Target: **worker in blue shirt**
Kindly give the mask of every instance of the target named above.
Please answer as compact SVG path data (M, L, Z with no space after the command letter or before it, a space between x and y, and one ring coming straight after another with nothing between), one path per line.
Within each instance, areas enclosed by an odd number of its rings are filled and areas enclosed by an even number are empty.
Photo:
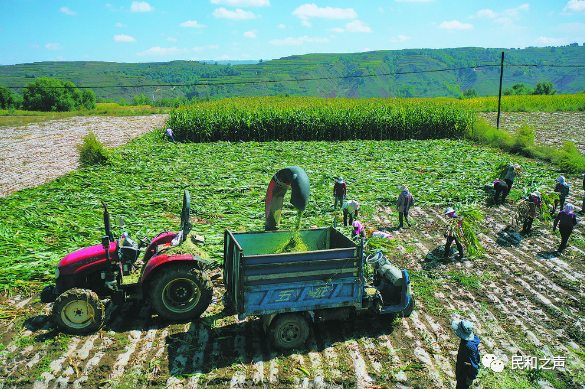
M458 337L461 338L457 357L456 370L456 376L457 382L456 389L467 389L470 387L477 376L479 369L480 354L479 349L480 340L478 336L473 333L473 324L467 320L454 320L452 323L452 327Z

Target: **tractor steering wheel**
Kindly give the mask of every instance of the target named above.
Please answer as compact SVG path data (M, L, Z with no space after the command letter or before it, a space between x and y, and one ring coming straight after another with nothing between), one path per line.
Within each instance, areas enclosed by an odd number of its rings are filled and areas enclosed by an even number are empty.
M139 241L139 248L146 247L148 247L150 244L150 240L145 236L136 234L136 237Z

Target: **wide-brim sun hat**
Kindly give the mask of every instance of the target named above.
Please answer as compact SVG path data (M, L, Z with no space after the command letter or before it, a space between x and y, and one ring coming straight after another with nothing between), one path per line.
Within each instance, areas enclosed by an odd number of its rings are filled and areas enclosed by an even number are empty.
M337 182L339 183L343 183L343 179L341 176L337 178Z
M470 321L466 320L454 320L452 323L452 327L455 332L457 336L464 340L470 340L474 338L473 325Z
M408 191L408 186L406 185L402 185L400 189L401 189L402 192Z
M539 191L536 191L531 194L536 197L540 197L540 195L541 195Z
M448 214L453 213L455 212L453 208L452 207L448 207L445 211L444 214Z

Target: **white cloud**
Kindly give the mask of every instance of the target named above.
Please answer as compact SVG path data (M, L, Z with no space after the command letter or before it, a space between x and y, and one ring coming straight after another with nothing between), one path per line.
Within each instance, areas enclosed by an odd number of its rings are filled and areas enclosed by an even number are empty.
M136 42L137 40L131 36L130 36L122 34L118 35L115 35L114 37L114 41L119 42Z
M118 22L114 25L117 27L123 28L128 26L126 25L125 25L119 22Z
M211 0L211 4L219 4L226 5L234 7L255 7L270 6L270 0Z
M305 43L328 43L330 39L326 38L319 38L315 37L311 38L306 35L298 38L290 37L283 39L277 39L269 41L270 44L278 46L301 45Z
M585 1L581 0L570 0L567 4L563 10L564 11L566 12L571 11L575 11L579 12L581 11L585 11Z
M189 52L185 49L180 49L175 47L167 48L155 47L154 47L142 52L136 53L136 55L141 56L168 56L182 54Z
M576 34L585 33L585 24L576 22L572 23L568 23L559 25L556 29L557 30L563 33L570 34Z
M515 8L506 10L502 12L502 16L506 17L515 18L519 18L520 14L520 12L525 12L529 10L529 4L524 4L520 6Z
M473 25L469 23L462 23L456 20L452 20L454 21L443 21L439 26L439 28L443 29L452 30L469 30L473 29Z
M291 13L301 19L307 19L313 17L331 19L354 19L359 17L353 8L341 9L343 8L333 8L329 6L324 8L319 7L314 3L312 4L305 4L300 6Z
M200 52L206 50L214 49L218 49L219 47L219 45L205 45L207 46L197 47L193 47L192 50L196 52Z
M476 15L479 18L495 19L497 15L496 14L495 12L490 9L484 9L479 11L478 11Z
M366 24L359 20L354 20L354 21L347 23L345 27L348 32L362 32L371 33L372 31L370 27Z
M192 20L190 20L180 24L180 27L185 27L200 28L204 28L208 26L201 24L196 21Z
M547 46L554 46L563 45L567 44L567 43L566 39L560 38L556 38L540 37L536 39L536 43L540 45Z
M312 27L312 25L309 20L305 19L302 19L301 22L302 25L306 27Z
M222 18L234 20L255 19L256 15L250 11L245 11L241 9L237 9L234 11L228 10L222 7L213 10L213 16L217 18Z
M49 43L45 45L45 48L48 50L60 50L65 48L58 43Z
M334 33L342 33L346 31L343 28L339 27L334 27L336 28L332 28L328 30Z
M73 11L68 7L65 6L60 9L61 12L67 15L75 15L78 14L74 11Z
M131 5L131 12L150 12L154 10L154 8L150 6L150 4L146 2L142 1L133 1Z
M278 28L283 29L287 28L286 27L286 25L284 24L280 24L279 23Z
M391 38L391 41L395 43L399 43L404 42L411 39L411 37L403 35L399 35L396 37Z
M243 36L249 38L257 38L257 34L256 36L257 30L255 30L255 29L250 31L244 32Z
M167 37L167 41L172 42L177 42L178 40L177 38L173 37Z

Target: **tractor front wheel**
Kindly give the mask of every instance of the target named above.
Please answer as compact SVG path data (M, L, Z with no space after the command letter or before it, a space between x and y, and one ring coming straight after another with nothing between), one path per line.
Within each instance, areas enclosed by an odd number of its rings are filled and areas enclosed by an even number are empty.
M57 297L52 309L52 317L54 322L61 328L68 332L78 334L92 332L96 331L102 326L105 315L105 309L103 304L95 292L87 289L75 288L66 291Z
M309 326L307 320L303 315L295 313L286 313L278 316L274 319L270 325L269 332L269 337L272 344L279 349L293 349L301 347L305 342L309 335Z
M150 302L156 312L161 316L169 320L182 321L190 320L198 317L207 309L211 302L213 293L213 286L208 276L199 270L189 266L170 266L167 268L163 268L152 284L150 295Z

